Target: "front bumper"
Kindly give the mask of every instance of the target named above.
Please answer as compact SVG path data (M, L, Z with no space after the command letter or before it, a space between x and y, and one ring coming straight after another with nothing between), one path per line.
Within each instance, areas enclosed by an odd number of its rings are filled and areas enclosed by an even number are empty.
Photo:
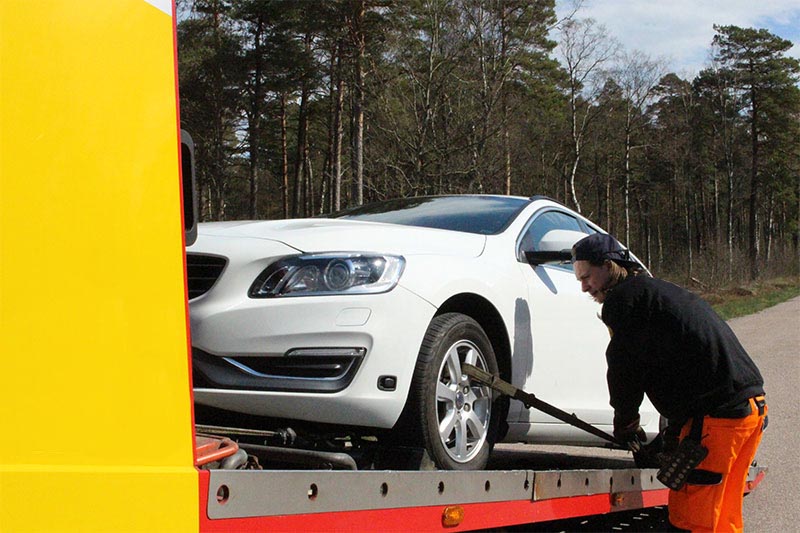
M436 310L434 306L401 286L385 294L258 299L245 299L233 304L206 296L191 303L191 322L196 402L218 408L255 415L337 424L388 428L393 426L404 407L421 343L428 325ZM379 385L386 376L394 377L395 390L386 390ZM341 356L342 351L325 354L330 347L354 351L350 356ZM293 357L299 348L302 358Z

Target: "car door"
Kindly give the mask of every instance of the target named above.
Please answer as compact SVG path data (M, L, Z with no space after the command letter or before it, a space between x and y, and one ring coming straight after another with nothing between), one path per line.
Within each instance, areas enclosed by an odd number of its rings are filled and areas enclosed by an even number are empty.
M608 330L599 318L600 306L584 293L574 275L571 263L541 265L534 267L523 261L525 251L537 251L541 240L550 230L567 230L588 234L596 231L569 212L549 207L534 214L518 240L519 265L526 283L533 349L533 361L525 380L525 390L532 392L538 397L595 424L611 424L614 415L609 405L605 376L606 372L605 350L609 340ZM537 410L521 410L520 423L549 424L559 422Z

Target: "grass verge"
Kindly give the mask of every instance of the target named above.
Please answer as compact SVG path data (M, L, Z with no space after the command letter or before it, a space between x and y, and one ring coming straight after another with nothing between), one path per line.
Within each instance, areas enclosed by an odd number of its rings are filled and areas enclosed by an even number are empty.
M760 281L752 285L722 289L711 293L706 293L702 295L722 318L726 320L754 313L800 295L800 277L792 277Z

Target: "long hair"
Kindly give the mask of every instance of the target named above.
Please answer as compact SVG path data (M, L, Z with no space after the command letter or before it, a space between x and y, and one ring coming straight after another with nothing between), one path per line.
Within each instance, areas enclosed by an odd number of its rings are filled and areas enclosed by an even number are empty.
M610 263L609 268L610 276L614 285L616 285L624 280L628 277L637 275L640 272L632 268L626 268L611 260L605 260Z
M603 260L590 260L588 264L595 266L604 266L607 262L611 280L611 286L614 286L621 282L629 277L635 276L644 271L636 266L625 267L614 261L609 259L605 259Z

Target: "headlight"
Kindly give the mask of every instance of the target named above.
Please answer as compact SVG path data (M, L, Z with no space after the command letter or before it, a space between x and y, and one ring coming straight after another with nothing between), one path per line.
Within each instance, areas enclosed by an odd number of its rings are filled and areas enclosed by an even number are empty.
M316 296L338 294L359 294L388 292L395 287L403 271L405 260L401 256L369 254L343 253L328 253L302 255L284 258L270 265L255 280L248 293L251 298L263 298L297 296Z

